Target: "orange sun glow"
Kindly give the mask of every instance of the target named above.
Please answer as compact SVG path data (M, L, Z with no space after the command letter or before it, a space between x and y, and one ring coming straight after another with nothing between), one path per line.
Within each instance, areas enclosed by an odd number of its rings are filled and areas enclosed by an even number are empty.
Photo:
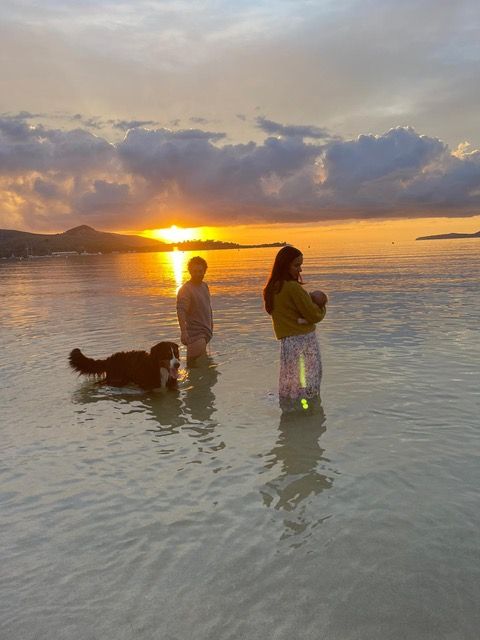
M142 234L143 236L170 243L177 243L189 240L201 239L202 234L200 228L184 228L173 225L171 227L159 229L147 229Z

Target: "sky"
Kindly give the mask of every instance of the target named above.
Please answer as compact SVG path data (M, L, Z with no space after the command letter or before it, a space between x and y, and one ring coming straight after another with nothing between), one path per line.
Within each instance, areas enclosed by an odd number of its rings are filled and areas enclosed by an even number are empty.
M476 0L241 0L135 0L2 0L0 7L0 228L56 233L83 223L108 231L134 231L180 226L226 229L264 229L267 238L272 224L305 225L399 224L430 221L424 231L480 229L480 38L480 3Z

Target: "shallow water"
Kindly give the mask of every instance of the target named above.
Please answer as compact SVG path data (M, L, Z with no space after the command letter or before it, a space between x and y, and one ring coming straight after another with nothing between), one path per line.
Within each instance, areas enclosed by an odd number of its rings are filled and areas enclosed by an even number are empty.
M146 394L134 389L112 389L79 379L67 368L67 354L76 346L92 357L103 357L117 350L149 347L161 339L178 339L173 297L184 276L187 254L132 254L0 263L1 542L0 637L8 639L152 639L267 639L470 640L478 637L480 581L478 491L480 256L477 240L305 248L304 276L309 289L322 288L330 295L329 314L318 330L323 360L322 402L301 413L281 414L277 404L278 349L260 295L275 249L206 252L216 323L209 361L183 374L178 392Z

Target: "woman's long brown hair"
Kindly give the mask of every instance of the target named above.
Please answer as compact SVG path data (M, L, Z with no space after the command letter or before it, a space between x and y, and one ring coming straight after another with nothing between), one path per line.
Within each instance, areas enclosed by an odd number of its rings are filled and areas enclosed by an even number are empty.
M301 251L292 246L287 245L278 252L275 259L270 276L263 290L263 296L265 309L269 315L272 313L274 304L274 294L280 292L284 281L290 280L294 279L289 272L289 268L292 261L297 257L302 255Z

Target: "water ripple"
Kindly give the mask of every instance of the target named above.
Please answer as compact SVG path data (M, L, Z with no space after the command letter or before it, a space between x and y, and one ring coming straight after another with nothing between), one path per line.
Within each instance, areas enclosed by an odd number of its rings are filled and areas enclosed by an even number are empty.
M331 296L327 316L318 329L323 361L322 402L308 413L281 413L277 403L278 350L269 319L262 310L261 290L271 262L273 251L223 252L207 254L216 325L210 360L197 369L184 370L177 392L154 394L133 388L117 389L79 379L68 369L67 354L77 346L93 357L102 357L120 349L148 348L161 338L178 339L174 302L176 275L167 254L99 256L69 260L0 264L2 454L0 466L3 552L0 591L0 624L4 638L116 638L167 638L231 639L296 637L337 639L476 638L478 631L478 505L479 317L478 281L480 260L472 245L413 244L372 250L306 252L305 273L308 289L324 288Z

